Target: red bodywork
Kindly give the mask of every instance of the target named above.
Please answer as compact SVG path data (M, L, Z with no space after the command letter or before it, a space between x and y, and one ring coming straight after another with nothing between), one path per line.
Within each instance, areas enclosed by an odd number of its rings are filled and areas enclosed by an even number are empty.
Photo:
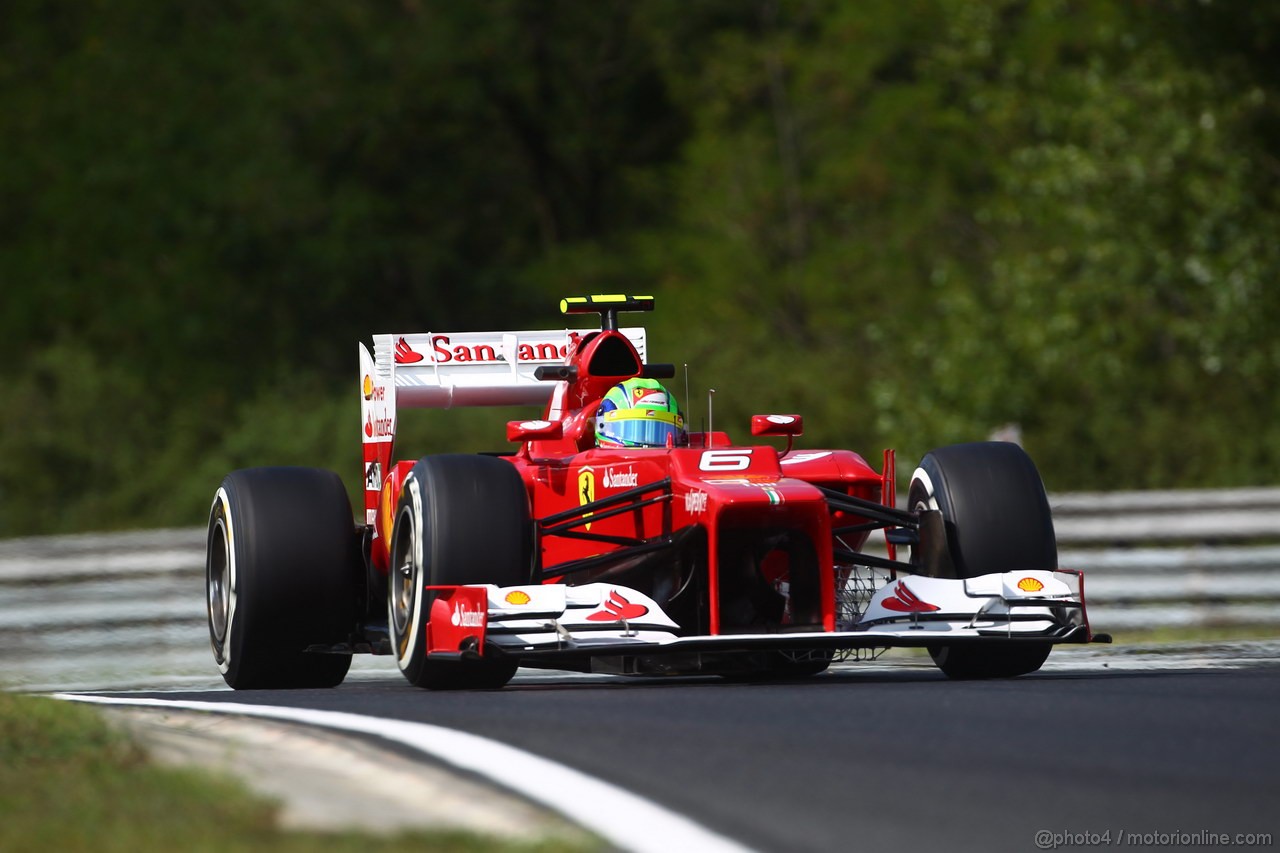
M527 484L534 541L531 574L535 580L576 584L605 580L643 591L665 608L687 633L703 635L768 631L836 630L837 573L843 571L833 556L833 529L840 528L838 547L859 552L872 528L848 531L867 520L849 511L833 509L822 489L893 506L893 455L886 450L883 473L878 473L858 454L845 450L808 450L785 453L769 445L735 446L724 432L690 434L688 446L647 449L603 449L595 447L594 417L601 400L610 387L632 376L663 374L662 366L645 366L633 343L620 331L608 329L572 338L565 365L543 370L539 378L555 384L541 420L509 423L508 437L521 443L509 460ZM366 491L366 517L373 523L372 563L386 573L391 526L402 483L414 462L391 463L392 443L366 444L366 465L380 465L381 489ZM799 434L803 421L793 414L754 417L753 434L791 438Z

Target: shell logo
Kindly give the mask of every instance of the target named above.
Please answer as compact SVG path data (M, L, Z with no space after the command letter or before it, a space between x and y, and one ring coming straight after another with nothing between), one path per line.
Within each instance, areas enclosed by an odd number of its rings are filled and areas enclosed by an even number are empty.
M1044 589L1044 584L1035 578L1031 577L1023 577L1016 585L1019 590L1026 592L1038 592Z
M393 482L392 478L388 476L384 480L380 497L380 535L389 543L393 528L394 508Z
M362 387L363 395L365 400L371 400L373 396L374 386L372 378L367 373L363 378Z
M525 591L518 590L507 593L503 600L509 604L518 606L528 604L531 600L530 596Z

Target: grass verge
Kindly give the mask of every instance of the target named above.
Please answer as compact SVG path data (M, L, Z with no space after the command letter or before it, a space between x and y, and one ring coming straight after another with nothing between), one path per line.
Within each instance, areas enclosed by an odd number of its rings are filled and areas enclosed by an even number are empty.
M412 832L386 837L357 833L284 832L276 827L276 805L253 795L236 781L203 771L155 766L132 738L107 724L96 710L73 703L0 691L0 851L169 851L304 851L390 853L413 850L526 853L567 849L563 838L518 845L461 832Z

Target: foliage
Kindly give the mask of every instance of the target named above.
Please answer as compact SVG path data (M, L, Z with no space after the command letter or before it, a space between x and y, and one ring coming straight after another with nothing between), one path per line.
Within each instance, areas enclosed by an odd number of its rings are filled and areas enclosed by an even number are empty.
M816 442L895 443L911 458L936 445L984 437L1003 424L1016 423L1053 488L1249 483L1280 463L1276 403L1264 392L1280 365L1273 327L1280 305L1265 283L1279 271L1275 165L1249 130L1263 113L1274 112L1275 93L1190 65L1164 39L1165 22L1107 3L940 3L923 15L919 4L783 5L720 35L687 92L702 121L685 152L683 227L688 254L672 274L677 289L698 285L705 299L679 332L738 387L735 421L754 408L795 406L811 416ZM758 375L733 374L746 349L762 368Z
M481 6L423 0L370 3L88 3L18 1L0 9L0 195L0 534L200 521L211 490L228 466L293 461L334 466L356 480L352 342L382 331L554 326L554 300L573 292L656 291L660 310L647 319L659 359L690 363L695 424L708 386L717 388L717 423L740 426L753 411L803 412L810 444L900 449L905 459L1015 423L1052 489L1269 483L1280 460L1280 410L1269 389L1280 375L1279 241L1280 13L1271 6L996 0L726 2L503 0ZM420 429L425 450L501 448L500 422L447 411Z

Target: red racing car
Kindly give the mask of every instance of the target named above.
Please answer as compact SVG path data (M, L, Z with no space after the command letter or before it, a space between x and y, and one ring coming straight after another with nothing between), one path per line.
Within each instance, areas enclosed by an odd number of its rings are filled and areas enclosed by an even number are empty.
M364 477L364 523L353 524L350 501L337 473L281 467L239 470L226 476L213 500L208 531L207 592L211 643L218 667L232 688L322 687L341 683L355 653L392 654L409 682L429 689L502 687L520 666L625 674L715 674L736 678L793 677L820 673L834 660L873 657L891 646L925 647L942 671L952 678L1009 677L1036 671L1056 644L1109 640L1090 633L1080 572L1059 569L1051 513L1036 466L1018 445L989 442L943 447L926 455L912 476L906 509L896 508L893 451L885 451L880 472L851 450L791 448L803 422L797 414L760 414L751 419L752 436L786 439L785 452L765 443L740 446L720 431L689 432L677 401L660 382L675 375L673 365L648 362L643 328L619 328L619 313L653 310L650 297L594 296L562 300L563 314L599 314L599 330L382 335L360 350ZM506 425L515 452L393 460L398 408L540 404L543 416ZM885 549L869 554L868 539L880 530Z

